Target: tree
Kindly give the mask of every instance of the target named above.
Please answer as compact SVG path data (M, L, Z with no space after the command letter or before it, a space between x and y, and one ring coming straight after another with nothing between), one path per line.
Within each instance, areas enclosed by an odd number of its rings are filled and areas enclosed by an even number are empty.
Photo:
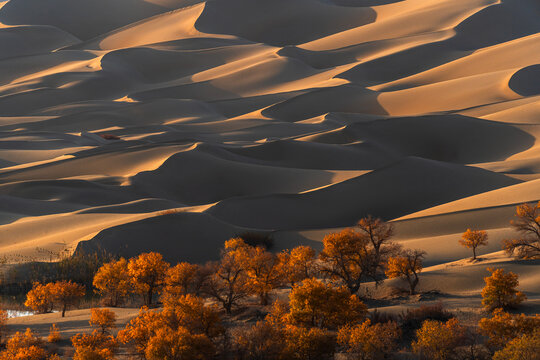
M294 286L289 296L290 302L290 310L286 317L286 322L292 325L297 325L307 327L312 327L336 329L347 324L357 322L364 319L367 312L367 307L360 301L356 295L351 295L349 291L344 287L337 288L313 278L304 280L303 282Z
M242 254L247 257L242 261L245 265L247 280L247 286L250 292L258 296L260 300L260 305L268 305L269 301L269 295L271 291L283 285L284 281L283 267L281 265L279 257L274 254L267 251L262 247L249 247Z
M154 311L150 311L146 308L142 307L138 316L130 321L118 334L118 340L125 344L128 344L130 349L135 353L144 358L147 347L150 339L155 336L158 329L166 324L163 314Z
M503 349L496 352L493 357L493 360L537 360L540 353L540 328L536 328L534 332L530 334L526 334L512 340Z
M419 279L418 275L422 270L423 266L422 261L425 255L425 252L420 250L405 250L398 256L388 258L387 268L385 272L388 278L396 278L401 277L406 279L410 288L410 294L414 296L416 287L418 285Z
M207 282L205 289L206 293L220 303L221 303L227 314L231 314L233 306L238 305L239 301L248 296L249 292L245 268L246 268L245 261L247 257L245 253L247 245L240 239L232 239L225 242L225 248L222 252L221 258L219 262L212 264L212 273Z
M0 343L4 343L6 335L7 335L7 325L8 315L7 311L0 309Z
M463 246L473 250L473 260L476 260L477 256L476 253L476 249L480 246L484 246L488 244L488 235L486 231L479 230L475 230L467 229L467 231L462 234L462 238L458 242Z
M519 286L518 275L511 272L505 273L504 269L497 269L489 268L487 269L492 275L484 278L486 285L482 291L482 304L487 310L492 311L498 308L507 309L516 307L526 299L526 295L516 289Z
M390 241L395 232L393 224L386 222L379 218L375 218L370 215L361 219L357 222L356 227L359 230L360 236L366 238L373 250L373 275L376 275L377 270L387 257L400 249L400 246Z
M44 360L48 358L44 343L28 328L25 333L17 332L7 341L6 348L0 352L0 360Z
M151 337L145 352L145 359L150 360L201 360L212 359L215 352L214 345L206 335L200 334L194 334L182 327L177 328L179 329L173 330L162 328L158 329L155 336Z
M372 325L369 319L362 323L354 326L346 326L341 328L338 333L338 343L346 348L347 353L354 354L358 360L372 360L385 359L397 349L398 343L401 336L401 331L396 322L379 323Z
M163 291L162 301L166 302L182 295L192 294L198 296L199 296L210 274L210 268L185 262L182 262L173 267L168 270L165 280L165 287Z
M94 277L93 281L93 285L98 291L103 298L104 304L108 306L116 307L122 304L132 288L131 278L128 272L128 263L126 259L121 258L118 260L107 263L100 267Z
M65 317L65 313L68 308L77 304L80 300L85 294L85 290L84 286L74 283L70 281L61 281L54 283L51 290L52 294L53 301L59 304L61 309L62 317Z
M26 300L24 305L41 314L51 312L54 306L52 295L52 289L54 285L53 283L48 283L44 285L39 283L35 282L31 290L27 293Z
M104 334L98 330L94 330L91 334L76 334L70 339L75 350L73 360L113 360L118 345L117 342L112 335Z
M221 335L225 332L219 312L215 305L206 305L202 298L190 294L180 296L175 302L168 305L164 309L163 314L167 320L174 328L181 327L185 328L193 333L206 335L208 338L213 339Z
M92 308L91 311L91 318L89 324L99 330L101 334L105 335L110 334L112 329L115 328L116 318L116 314L112 311L108 309Z
M316 254L313 248L306 246L298 246L289 251L284 251L279 254L280 262L283 274L285 278L292 287L298 282L315 276L317 272L316 265Z
M169 268L169 264L163 260L163 258L161 254L154 252L140 254L138 257L130 259L128 265L128 273L132 280L136 292L142 295L147 306L151 306L152 304L154 292L160 292L165 282L166 275Z
M380 271L389 256L396 253L400 247L390 241L394 233L393 226L381 220L369 216L359 221L356 227L358 232L349 228L337 233L328 234L323 240L323 249L319 255L321 262L321 272L333 278L341 281L353 294L358 292L362 282L368 279L380 281Z
M540 258L540 201L535 205L525 204L519 205L516 209L515 217L518 219L510 222L512 226L521 236L515 239L508 239L503 241L503 248L509 255L516 254L520 258L525 259Z
M487 346L492 349L501 349L512 340L523 335L531 334L536 329L540 328L540 315L532 316L518 315L510 314L499 308L494 310L492 318L482 318L478 323L480 331L483 335L488 337Z
M453 318L444 323L432 320L426 320L420 329L416 331L417 340L412 343L412 347L414 352L431 360L446 360L455 355L456 349L461 343L463 339L465 329L459 323L457 319Z

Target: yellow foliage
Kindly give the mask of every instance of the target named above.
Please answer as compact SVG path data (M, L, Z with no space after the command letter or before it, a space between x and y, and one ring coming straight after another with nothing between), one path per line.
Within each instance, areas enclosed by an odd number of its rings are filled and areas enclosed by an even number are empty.
M289 296L290 302L290 311L286 316L289 324L313 327L334 329L344 325L360 321L364 319L367 312L367 307L360 301L356 295L351 295L349 291L344 287L335 287L313 278L304 280L302 283L294 286Z
M182 295L172 304L167 305L164 310L163 315L174 328L178 327L182 327L187 329L193 333L202 334L212 338L222 335L224 331L218 309L212 305L205 305L204 300L193 295Z
M128 274L132 279L135 291L144 297L146 305L150 306L152 303L154 293L159 293L163 287L169 266L169 264L163 260L163 258L161 254L154 252L140 254L138 257L130 259L128 265Z
M194 334L185 328L181 327L175 330L163 328L158 329L155 336L151 337L145 352L145 359L150 360L200 360L211 359L215 352L214 345L206 335L202 334Z
M526 334L512 340L503 349L496 352L493 357L493 360L538 360L540 353L540 328L536 328L534 332L530 334Z
M481 293L483 298L482 305L489 311L499 308L505 309L517 307L522 302L526 299L526 295L516 289L519 286L518 275L511 272L505 273L504 269L495 269L489 268L487 269L492 275L484 278L486 284Z
M489 338L487 345L492 348L498 349L502 348L513 339L523 335L532 333L536 329L540 328L540 315L533 316L517 315L510 314L499 308L494 311L492 318L482 318L479 322L479 328L481 333Z
M525 204L519 205L516 209L516 220L510 222L514 229L522 235L514 239L508 239L503 241L503 248L509 255L516 254L519 258L526 259L540 258L540 201L535 205Z
M394 352L397 348L401 334L401 330L395 322L379 323L372 325L370 320L367 320L361 324L352 327L348 326L341 328L338 333L338 343L345 347L349 353L355 354L359 359L368 360L372 360L383 359Z
M421 328L416 332L417 340L412 343L413 351L418 354L421 354L432 360L444 360L448 359L454 354L456 347L461 344L465 335L465 330L459 323L457 319L453 318L445 323L433 320L428 320L424 321Z
M104 334L97 330L95 330L90 334L77 334L71 338L72 345L75 349L74 360L113 360L118 345L116 340L112 335Z
M47 357L47 352L42 341L28 328L25 333L17 332L8 340L5 350L0 352L0 360L45 360Z
M283 269L280 263L280 258L261 247L247 247L246 251L242 252L241 256L245 257L240 260L244 265L247 277L247 281L246 285L251 293L259 296L261 305L268 305L269 293L273 290L283 285L284 279Z
M121 258L118 260L107 263L100 267L94 277L93 284L103 298L105 305L117 307L122 304L125 298L131 290L132 286L131 279L128 270L128 263L126 259Z
M53 301L59 303L61 308L62 317L64 317L67 309L71 306L76 305L85 294L85 290L83 286L70 281L59 281L54 283L51 289Z
M240 359L281 359L283 355L286 346L284 332L281 328L272 324L267 321L259 321L254 325L238 329L234 332L232 337L234 349Z
M197 264L191 264L186 262L182 262L169 269L165 281L165 286L163 291L162 300L165 303L172 301L179 296L188 294L199 295L204 282L209 274Z
M110 334L110 332L115 326L116 318L116 314L112 311L108 309L91 308L91 314L90 325L100 330L101 334Z
M332 359L335 348L335 338L328 330L317 328L307 328L299 326L288 325L285 329L285 340L284 359L289 360L309 360Z
M458 242L463 246L473 250L473 260L476 259L476 250L478 246L484 246L488 244L488 235L486 231L468 229L462 234L462 238Z
M162 314L154 311L150 311L146 308L141 308L138 316L130 321L123 330L118 333L118 339L125 344L129 344L134 351L141 356L144 356L148 343L151 337L155 336L156 332L159 328L164 326L166 323Z
M52 324L49 331L48 340L49 343L55 343L61 340L61 335L58 327L56 324Z

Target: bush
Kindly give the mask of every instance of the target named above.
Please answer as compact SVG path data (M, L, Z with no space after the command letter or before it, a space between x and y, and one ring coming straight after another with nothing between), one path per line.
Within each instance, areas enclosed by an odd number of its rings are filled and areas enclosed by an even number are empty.
M457 319L453 318L444 323L439 321L429 320L424 321L421 328L416 333L418 340L412 343L413 351L421 356L431 360L447 360L453 358L456 353L456 349L463 341L465 333L465 329L460 325Z
M340 329L338 333L338 342L345 347L347 352L354 355L356 358L364 360L372 360L385 359L394 352L397 348L401 332L396 322L379 323L372 325L370 320L366 320L364 323L351 327L345 327Z
M518 275L511 272L505 273L504 269L497 269L489 268L487 269L492 275L484 278L486 285L482 291L482 304L487 310L492 311L497 308L501 308L505 310L515 308L526 299L526 295L516 289L519 286Z
M49 331L48 340L49 343L55 343L60 341L61 339L61 335L58 327L56 324L52 324Z
M493 357L493 360L538 360L540 353L540 328L538 328L531 334L523 335L509 342L504 349L496 352Z
M431 320L445 322L454 317L452 313L444 309L442 303L431 305L423 305L418 308L410 309L400 315L400 320L403 332L409 339L415 331L421 328L422 324L427 320Z

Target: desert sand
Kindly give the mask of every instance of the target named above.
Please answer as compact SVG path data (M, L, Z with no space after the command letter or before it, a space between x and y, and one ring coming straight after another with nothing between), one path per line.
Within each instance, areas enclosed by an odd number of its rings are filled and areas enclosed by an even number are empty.
M104 250L129 257L150 250L162 252L168 260L205 262L217 258L222 241L247 230L273 234L277 250L306 243L320 249L324 234L352 225L367 213L395 222L400 243L427 251L424 288L474 296L479 294L487 262L520 272L525 292L533 298L540 293L540 268L537 262L524 264L500 254L500 240L514 235L509 224L517 204L540 200L540 2L534 0L113 0L9 0L0 3L0 252L11 262L46 260L62 250ZM468 227L488 230L491 244L479 250L485 261L473 264L464 261L471 254L456 242Z

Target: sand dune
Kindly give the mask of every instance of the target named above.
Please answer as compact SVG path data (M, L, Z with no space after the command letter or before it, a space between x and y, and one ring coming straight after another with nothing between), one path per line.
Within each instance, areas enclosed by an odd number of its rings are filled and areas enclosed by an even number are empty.
M12 261L49 258L49 251L102 249L128 256L147 250L162 250L170 260L206 261L217 257L222 240L246 230L274 232L278 249L302 243L318 246L325 233L351 225L368 212L396 222L398 241L428 251L427 263L441 266L468 256L455 240L468 226L488 229L492 240L483 254L498 252L500 239L513 235L508 224L517 203L540 200L540 86L540 6L536 0L338 0L330 1L308 0L119 0L115 1L49 0L9 0L0 7L0 226L0 249ZM480 263L456 273L454 278L480 276ZM430 269L433 282L445 268ZM473 283L463 292L478 290ZM522 266L498 259L509 266Z

